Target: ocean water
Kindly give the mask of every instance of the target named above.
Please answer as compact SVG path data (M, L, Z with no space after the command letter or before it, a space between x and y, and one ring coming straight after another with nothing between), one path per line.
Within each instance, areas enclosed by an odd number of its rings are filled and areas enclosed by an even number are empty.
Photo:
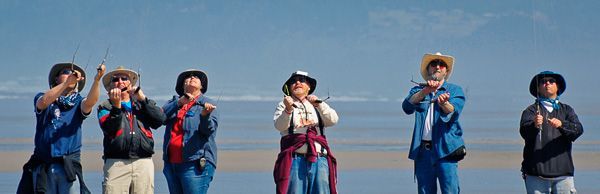
M403 114L400 101L349 101L337 102L332 100L328 103L337 110L340 120L336 126L326 129L326 134L333 148L341 150L407 150L410 143L415 116ZM280 136L273 126L273 114L277 101L220 101L218 107L220 118L217 140L220 149L235 150L277 149ZM464 138L469 149L497 151L518 151L522 149L523 142L518 132L519 120L523 107L515 106L490 109L486 103L467 104L460 119L464 132ZM35 119L32 100L20 99L0 100L0 106L5 108L0 113L0 150L33 150L32 138L35 130ZM574 151L600 151L600 130L596 130L600 124L600 112L588 107L581 107L582 111L578 111L580 119L584 126L585 132L574 144ZM84 149L101 150L102 135L95 112L84 122L83 129ZM156 143L161 145L164 132L164 126L155 131ZM159 106L165 101L158 101Z

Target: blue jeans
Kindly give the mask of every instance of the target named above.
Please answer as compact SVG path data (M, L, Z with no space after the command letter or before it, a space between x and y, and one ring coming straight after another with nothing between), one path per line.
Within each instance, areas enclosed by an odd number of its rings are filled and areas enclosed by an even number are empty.
M317 158L319 159L314 163L309 162L305 157L301 156L294 156L292 163L290 174L290 181L288 189L288 193L292 194L301 193L311 193L326 194L330 193L329 184L329 168L327 158L322 156Z
M442 194L453 193L458 194L460 191L458 175L458 165L456 161L449 161L444 159L434 160L434 151L422 148L417 159L415 161L415 175L417 179L418 191L419 194L437 194L437 182L438 180Z
M47 172L47 190L49 194L58 193L63 193L80 194L80 186L79 181L77 176L76 180L70 183L67 179L63 165L58 163L53 163L48 166ZM36 185L37 180L37 176L34 174L38 174L42 168L41 166L36 168L34 173L33 180L33 185Z
M540 194L544 193L561 194L567 194L576 193L574 185L574 181L573 177L566 177L565 179L555 180L544 179L536 176L527 175L525 178L525 182L526 188L528 194Z
M167 181L170 194L192 193L197 194L203 194L207 193L210 184L213 178L215 171L215 167L211 163L207 162L203 170L200 169L197 159L196 161L186 162L178 164L169 163L168 161L165 161L163 171Z

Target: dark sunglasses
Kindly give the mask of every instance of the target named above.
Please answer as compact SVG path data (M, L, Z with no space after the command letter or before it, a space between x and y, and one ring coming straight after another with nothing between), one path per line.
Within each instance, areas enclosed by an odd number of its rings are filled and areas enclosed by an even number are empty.
M293 83L299 82L303 83L307 83L307 78L303 76L297 76L292 78L291 77L290 82Z
M435 60L431 61L428 65L431 67L435 67L439 66L443 67L447 67L447 65L444 61L440 60Z
M112 82L124 81L128 81L129 79L128 77L124 76L114 76L113 75Z
M60 74L63 75L72 74L73 72L73 70L69 69L65 69L61 71Z
M551 77L548 77L540 79L540 84L544 84L548 82L552 84L556 83L556 79L555 79Z

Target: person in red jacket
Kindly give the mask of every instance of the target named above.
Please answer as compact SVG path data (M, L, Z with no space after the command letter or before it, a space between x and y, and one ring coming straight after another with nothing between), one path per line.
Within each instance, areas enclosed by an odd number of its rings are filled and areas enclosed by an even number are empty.
M276 185L276 190L277 194L292 193L337 193L336 186L337 181L336 160L331 151L324 133L324 128L335 125L338 121L338 116L335 110L316 96L311 94L315 91L317 82L314 78L309 77L307 72L299 71L295 71L291 76L283 85L282 90L286 95L278 105L274 114L274 118L275 128L279 131L282 136L281 141L281 151L278 156L274 170L274 177Z

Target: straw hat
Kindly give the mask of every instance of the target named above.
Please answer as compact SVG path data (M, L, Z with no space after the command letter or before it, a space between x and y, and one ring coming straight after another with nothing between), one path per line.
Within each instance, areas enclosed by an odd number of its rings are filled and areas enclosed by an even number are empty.
M199 78L201 82L202 86L201 92L204 94L206 93L208 86L208 80L207 75L204 71L193 69L188 69L179 74L178 79L177 77L176 87L175 89L178 95L184 95L184 85L183 83L186 78L193 75Z
M59 72L66 68L70 69L71 67L75 70L80 72L82 77L86 78L86 75L83 69L77 65L73 63L59 63L54 65L53 66L49 72L48 79L49 87L51 88L55 86L56 84L56 77L61 73ZM78 82L77 88L81 92L85 85L85 79L83 79Z
M566 89L566 82L562 75L559 74L551 71L543 71L533 77L530 83L529 90L531 95L535 96L533 97L538 97L538 84L542 82L538 81L546 77L551 77L555 79L558 88L557 95L560 96Z
M439 52L438 52L434 54L429 53L424 55L421 64L421 72L423 79L428 80L429 76L428 71L428 66L430 62L437 59L440 60L444 61L447 65L447 73L445 77L447 81L451 74L453 69L454 59L452 56L448 55L443 55Z
M102 81L105 89L110 92L112 79L116 74L124 74L128 76L130 81L130 86L135 86L136 82L137 84L138 77L138 73L132 70L126 69L122 66L118 66L116 69L109 72L102 77Z
M309 77L307 72L301 71L297 71L291 74L291 75L283 85L282 88L283 93L287 95L289 95L289 87L287 93L286 92L286 85L290 85L292 81L292 78L299 76L305 77L310 86L310 89L308 93L309 95L313 93L315 91L317 83L316 79Z

